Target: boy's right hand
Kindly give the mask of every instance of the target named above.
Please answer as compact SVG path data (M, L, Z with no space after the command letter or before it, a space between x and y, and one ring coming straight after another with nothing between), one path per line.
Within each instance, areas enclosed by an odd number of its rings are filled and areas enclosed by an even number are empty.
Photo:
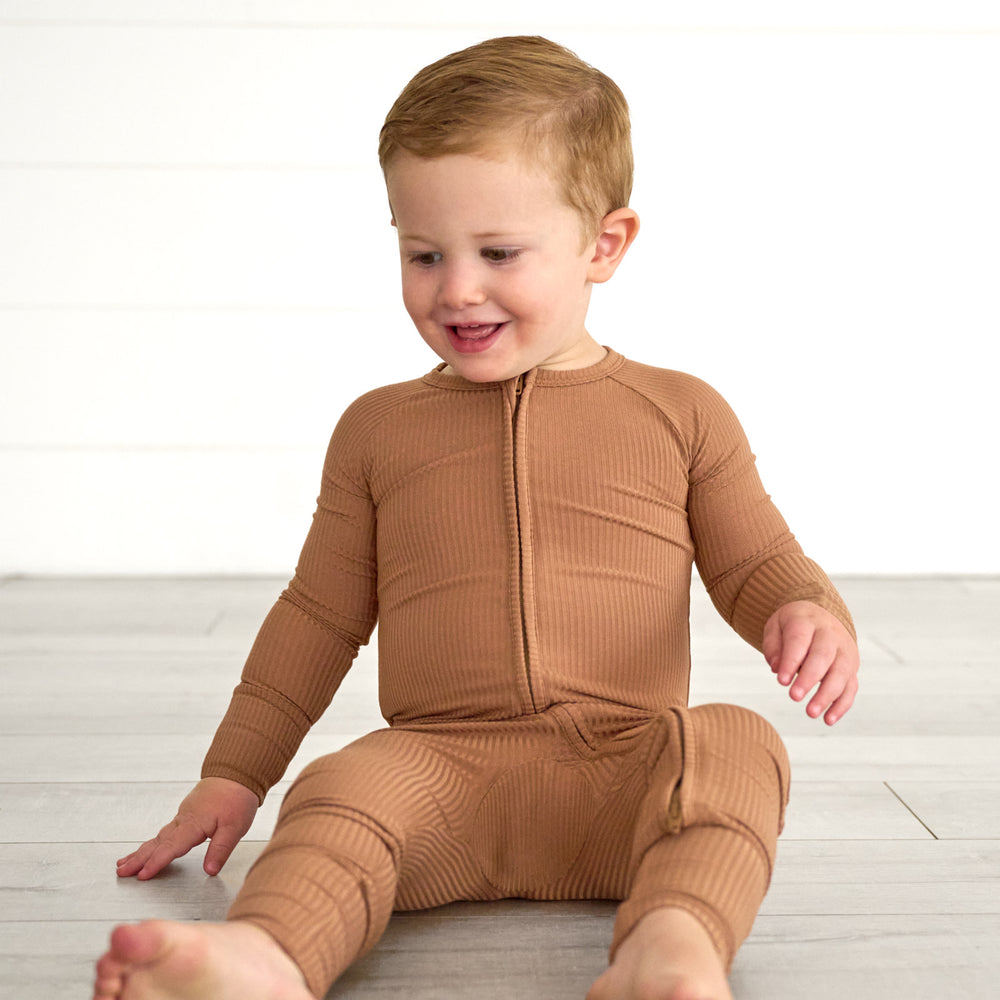
M237 782L221 778L206 778L201 780L182 802L173 821L162 829L157 836L141 845L138 849L117 862L117 874L121 877L136 877L141 880L152 878L171 862L206 840L210 840L204 863L204 870L210 875L217 875L238 843L250 828L259 805L257 795Z

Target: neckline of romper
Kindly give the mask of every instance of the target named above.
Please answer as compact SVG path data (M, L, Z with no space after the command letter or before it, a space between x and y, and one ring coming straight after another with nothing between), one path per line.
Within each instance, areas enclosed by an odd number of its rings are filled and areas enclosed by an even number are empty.
M606 356L594 365L578 369L558 370L538 368L532 369L524 375L536 387L556 387L577 385L602 379L616 371L624 364L626 359L614 350L605 346ZM474 382L457 375L443 373L446 364L442 363L422 378L424 382L436 387L461 391L495 391L504 386L506 382Z

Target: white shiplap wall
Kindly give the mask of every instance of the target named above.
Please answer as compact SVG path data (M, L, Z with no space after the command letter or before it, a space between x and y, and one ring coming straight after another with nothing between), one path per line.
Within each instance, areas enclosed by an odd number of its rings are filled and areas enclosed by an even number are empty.
M403 84L423 63L495 33L546 33L617 78L632 104L638 165L635 198L644 229L622 272L595 294L591 328L599 339L642 361L693 371L723 390L744 420L772 493L811 553L838 572L999 572L1000 534L993 525L994 371L990 353L1000 331L1000 129L1000 9L992 2L739 2L507 3L486 9L450 0L420 6L288 0L0 0L0 573L290 572L311 512L326 438L342 408L362 390L427 371L436 361L411 329L397 297L395 250L374 150L380 120Z

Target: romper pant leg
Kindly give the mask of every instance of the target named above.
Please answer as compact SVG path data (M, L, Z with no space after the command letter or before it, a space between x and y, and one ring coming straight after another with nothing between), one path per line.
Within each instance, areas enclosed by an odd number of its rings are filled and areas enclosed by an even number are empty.
M550 887L573 864L596 801L589 781L580 774L578 754L566 747L562 725L549 714L503 721L424 725L376 731L309 765L291 787L282 806L274 836L250 872L227 917L248 920L266 929L298 963L312 992L319 998L345 969L376 943L394 910L423 909L458 900L492 900L514 895L554 899Z
M789 788L789 769L786 751L775 730L757 714L733 705L707 705L692 709L676 708L666 716L665 743L653 769L649 791L638 815L632 851L634 875L629 895L617 913L611 955L646 912L666 906L683 908L703 921L728 969L740 944L748 935L770 881Z
M269 932L299 965L313 994L321 998L338 975L376 943L389 920L401 880L406 878L414 854L431 859L432 885L417 886L416 904L429 906L475 892L478 869L448 835L451 816L472 810L468 773L475 769L476 755L468 762L442 753L435 744L410 731L380 730L310 764L293 784L283 802L274 836L250 871L226 918L252 921ZM435 851L445 859L438 869L432 864Z
M266 929L296 961L316 997L379 939L393 909L425 908L460 899L537 898L627 898L618 911L611 954L646 912L664 906L682 906L704 922L727 964L748 932L768 884L788 783L787 760L778 736L762 718L731 705L676 710L639 724L634 718L617 739L584 739L586 712L560 709L518 720L381 730L311 764L288 791L272 840L252 869L228 916L251 921Z

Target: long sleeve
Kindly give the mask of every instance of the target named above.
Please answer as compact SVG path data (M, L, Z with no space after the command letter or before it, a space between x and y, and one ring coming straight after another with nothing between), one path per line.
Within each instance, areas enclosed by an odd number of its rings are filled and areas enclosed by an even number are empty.
M360 401L346 412L334 432L327 454L316 511L293 578L264 621L244 667L242 677L205 760L201 775L229 778L248 786L263 800L268 789L281 778L307 732L324 712L363 643L368 641L377 619L375 536L375 507L365 481L366 407Z
M693 428L688 510L697 568L716 607L728 623L749 643L760 649L765 622L781 605L798 600L809 600L836 615L853 634L853 623L844 602L822 569L807 557L763 487L746 436L729 406L718 394L702 383Z

